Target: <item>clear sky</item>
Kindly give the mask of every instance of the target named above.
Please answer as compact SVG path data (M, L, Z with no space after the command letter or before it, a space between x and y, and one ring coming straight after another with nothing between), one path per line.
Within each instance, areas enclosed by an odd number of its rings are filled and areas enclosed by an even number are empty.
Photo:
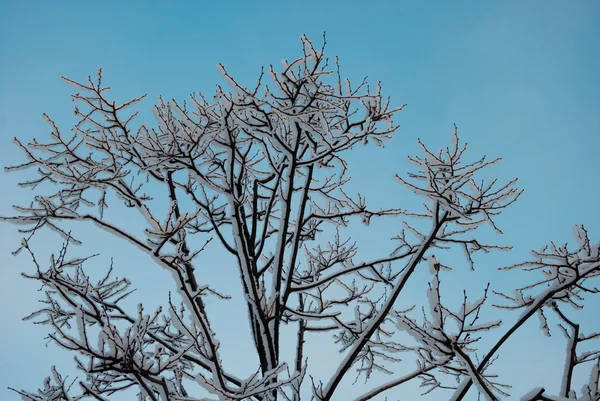
M46 139L49 131L40 115L45 111L66 130L72 122L71 88L58 78L62 75L81 81L101 66L116 98L122 100L147 92L149 99L142 104L141 120L150 121L150 105L160 95L181 100L194 90L209 94L223 81L215 67L221 61L240 82L251 86L263 66L301 55L300 35L304 33L319 46L326 30L329 56L339 56L343 74L360 81L367 74L373 82L381 79L385 95L390 95L395 105L409 104L396 120L402 127L385 150L368 146L351 154L352 187L369 196L372 205L405 207L419 202L397 189L391 176L408 168L405 157L415 153L417 137L435 147L448 145L453 122L458 125L461 139L469 143L471 156L503 157L503 163L490 172L505 180L517 176L526 194L498 221L506 234L495 241L516 246L512 253L482 258L479 270L448 289L460 293L465 286L489 280L502 289L515 284L493 268L527 258L529 249L538 249L550 240L572 241L571 225L584 222L594 242L600 237L598 169L600 138L600 3L592 0L564 1L352 1L254 2L150 1L0 1L0 159L5 166L24 160L10 140ZM39 387L53 362L67 371L72 357L51 346L45 348L44 329L19 320L36 307L37 287L19 277L20 272L32 269L27 257L9 255L21 241L14 227L4 224L0 226L0 400L17 399L5 386L32 389ZM503 358L497 362L498 373L514 386L511 400L538 385L556 390L563 356L560 333L549 341L541 336L534 321L502 349ZM102 252L102 268L113 255L117 264L131 257L130 249L87 227L79 227L82 236L92 239L88 253ZM131 278L140 290L140 298L157 305L165 300L160 298L160 273L124 269L119 272ZM0 172L0 215L12 214L10 206L33 196L15 185L22 176ZM245 353L235 333L245 322L228 320L215 323L222 331L226 362L235 366ZM600 299L589 298L586 313L579 315L584 328L599 330L600 324L593 321ZM389 400L418 400L419 388L408 387L389 392ZM378 243L373 232L356 231L356 237L371 250ZM313 338L313 355L329 355L328 342ZM226 281L227 273L206 270L207 280ZM57 250L51 240L35 244L42 253ZM326 373L337 354L323 361L321 380L327 381ZM380 225L376 234L385 238L396 228ZM355 394L348 383L339 397ZM439 392L428 400L445 399Z

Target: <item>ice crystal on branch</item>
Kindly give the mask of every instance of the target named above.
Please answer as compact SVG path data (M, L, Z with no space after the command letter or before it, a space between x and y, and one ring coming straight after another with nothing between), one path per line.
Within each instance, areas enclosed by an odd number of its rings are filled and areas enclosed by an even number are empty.
M544 280L518 290L510 299L523 315L477 363L476 344L491 329L502 330L501 322L483 318L489 285L480 298L469 303L465 289L462 307L452 309L442 299L441 282L461 266L446 266L440 252L454 246L465 251L465 264L474 268L473 255L511 247L482 243L475 229L487 223L499 233L496 217L521 196L515 179L503 184L478 178L500 159L466 161L466 145L461 145L455 128L448 148L434 152L419 141L422 155L408 158L416 170L396 179L423 199L424 211L374 208L364 195L349 193L347 151L360 144L383 145L397 129L394 119L402 107L394 107L382 94L381 84L371 85L365 80L356 85L342 76L339 63L325 58L325 41L319 50L303 35L301 57L262 70L255 86L247 87L236 80L222 64L217 67L229 87L217 86L213 97L196 93L183 102L161 98L152 109L156 125L137 123L137 108L144 95L122 103L111 99L101 70L85 82L63 78L78 91L72 96L78 121L69 134L47 115L43 115L51 130L48 139L27 143L14 139L27 161L7 171L32 170L36 176L20 184L38 192L27 205L15 205L16 216L0 218L18 225L24 238L18 250L28 252L36 271L23 275L44 285L42 307L26 318L48 326L52 343L76 354L76 366L84 375L69 383L54 370L37 394L15 389L25 400L108 400L115 393L135 388L140 401L244 400L263 401L314 399L325 401L338 400L340 384L354 373L368 381L375 374L389 375L389 381L356 397L356 401L366 401L411 380L420 380L426 391L447 391L446 376L460 383L451 400L462 400L472 384L489 401L506 395L506 388L489 370L499 348L528 318L539 313L546 330L545 312L551 310L561 317L568 345L569 363L562 383L561 398L572 395L573 366L596 360L597 352L582 352L576 345L598 337L594 333L585 336L562 309L566 305L582 308L584 295L599 292L587 283L599 276L598 246L592 245L583 226L575 227L577 249L554 245L533 255L537 260L516 265L543 272ZM158 294L164 306L152 312L141 305L131 312L122 301L136 296L128 279L114 278L112 261L104 278L91 280L87 266L90 257L68 258L68 247L83 243L69 227L75 221L105 231L145 254L154 265L169 272L177 291ZM238 272L240 295L244 300L257 364L240 379L230 374L232 361L221 359L221 334L213 323L216 317L206 309L207 296L224 302L231 297L208 285L197 271L208 247L221 247ZM400 228L391 245L382 243L376 257L364 260L360 243L348 237L345 229L358 221L373 230L372 221L385 217ZM339 366L325 381L314 377L311 368L317 359L306 353L305 344L319 334L327 336L342 354ZM428 270L431 277L422 319L399 307L401 296L418 270ZM64 239L65 245L46 267L38 260L32 246L45 228ZM285 325L296 328L295 353L291 358L280 349ZM597 364L590 380L579 401L590 401L598 396ZM409 373L400 372L399 363L409 360L417 366ZM118 216L119 211L138 218L139 225ZM78 383L79 395L70 395L73 383ZM538 400L545 390L536 390L531 397Z

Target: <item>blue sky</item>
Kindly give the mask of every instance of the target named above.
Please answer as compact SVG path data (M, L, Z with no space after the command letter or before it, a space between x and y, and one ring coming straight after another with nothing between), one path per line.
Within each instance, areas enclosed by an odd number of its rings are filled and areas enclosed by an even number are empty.
M67 130L73 123L69 87L58 78L62 75L81 81L101 67L114 96L121 101L146 92L149 99L142 104L141 120L151 121L150 106L159 95L182 100L193 90L211 94L215 84L225 84L215 67L221 61L240 82L251 85L263 66L300 55L300 35L304 33L319 46L326 30L329 56L339 56L343 74L358 81L367 74L373 82L379 80L396 105L409 104L396 120L402 126L386 149L367 147L351 152L352 188L366 194L373 205L418 205L418 199L397 187L392 177L407 170L406 156L415 154L417 137L436 148L448 144L453 123L457 123L461 139L470 144L470 156L502 157L504 161L489 172L505 180L517 176L526 194L498 221L506 234L495 241L515 246L514 252L481 259L480 270L461 279L447 279L460 294L463 285L490 280L500 287L510 287L514 276L498 275L492 268L525 259L529 249L537 249L550 240L571 241L571 225L584 222L594 242L600 237L600 212L598 206L598 151L600 144L600 3L593 1L515 1L409 2L405 1L203 2L108 1L102 2L21 2L0 0L0 161L7 166L23 160L10 140L44 139L49 132L40 115L45 111ZM0 233L0 307L3 322L0 334L0 400L16 399L5 386L37 388L53 363L68 369L71 357L52 347L44 347L43 329L19 320L36 306L37 288L18 276L31 267L26 257L11 257L20 240L14 227L1 224ZM556 390L557 369L548 368L563 361L552 349L562 347L559 334L550 341L540 336L535 321L503 348L504 357L498 361L498 369L514 386L514 398L532 387L546 385ZM131 258L130 249L88 228L79 227L81 235L95 240L87 250L102 253L100 265L114 255L116 263ZM26 201L32 194L15 187L22 175L0 173L0 215L12 214L11 204ZM140 298L157 305L163 302L153 295L161 276L149 266L146 272L122 270L140 289ZM396 229L383 223L375 226L376 234L358 228L355 235L370 252ZM234 334L241 322L217 322L231 351L226 357L233 361L244 347ZM581 320L585 327L598 329L600 325L592 321L592 308L600 307L599 298L590 299ZM418 399L419 389L389 392L389 399ZM227 285L226 269L215 272L207 268L207 279ZM37 243L41 252L55 252L58 242ZM313 353L328 353L325 345L314 338Z

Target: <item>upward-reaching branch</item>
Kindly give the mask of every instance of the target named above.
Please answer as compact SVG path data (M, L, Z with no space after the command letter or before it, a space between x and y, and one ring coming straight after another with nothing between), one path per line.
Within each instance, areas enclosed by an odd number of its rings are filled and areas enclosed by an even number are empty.
M24 277L40 282L46 291L42 307L27 318L50 326L50 341L77 354L76 365L85 377L77 380L83 393L70 396L70 384L54 369L38 393L14 390L28 400L107 400L115 393L136 387L139 401L207 401L203 394L192 394L199 386L217 400L299 401L307 396L325 401L340 399L340 385L352 369L367 380L376 372L393 375L393 379L358 396L356 401L365 401L414 379L428 392L451 388L443 379L449 377L462 382L451 400L462 400L472 383L487 400L497 400L508 395L490 368L499 349L532 315L539 314L547 329L544 311L551 307L562 320L569 347L560 397L575 399L572 381L576 365L598 359L598 351L582 352L576 346L599 335L581 336L581 327L569 318L564 306L581 307L585 295L600 292L587 283L600 275L599 247L591 244L584 226L576 226L577 249L554 246L533 254L537 260L513 266L543 271L544 279L518 290L514 297L496 293L515 304L504 308L522 310L520 317L480 361L476 347L481 336L503 323L482 318L491 283L477 300L469 302L466 289L459 309L450 307L442 296L444 276L454 269L441 263L445 249L456 246L465 251L465 263L473 270L476 254L511 248L480 241L476 229L485 223L501 234L495 218L521 196L515 179L499 186L495 178L486 183L475 177L501 159L465 161L466 145L460 145L455 126L451 146L434 152L419 141L422 154L408 159L417 170L397 177L397 181L424 199L424 212L373 208L363 195L350 193L347 154L355 145L372 143L381 147L399 127L392 121L403 107L391 107L378 84L370 87L366 79L356 86L342 77L337 59L332 67L324 52L302 36L302 55L277 70L272 66L263 70L251 90L240 83L221 64L217 67L230 88L218 86L210 101L198 92L183 102L161 99L153 108L156 126L136 123L136 108L144 95L120 104L110 98L101 74L82 83L64 77L78 92L72 96L78 121L69 135L45 114L51 131L49 140L27 143L15 138L27 161L7 171L30 169L38 175L20 184L31 189L44 188L28 205L15 206L17 216L0 218L19 225L24 238L20 248L30 254L36 271ZM133 314L121 302L134 294L127 279L112 278L112 264L106 276L95 283L86 272L87 258L67 258L67 247L81 243L69 228L72 222L92 225L133 246L173 277L177 292L161 294L165 307L148 314L141 304ZM236 269L256 356L243 379L230 374L231 361L223 361L216 313L208 308L206 298L228 299L196 272L202 268L228 272L229 262ZM397 235L367 259L345 229L358 220L368 226L373 219L385 218L402 225ZM324 387L310 376L308 342L317 333L328 333L344 356ZM399 308L409 281L425 264L429 264L429 284L422 318L414 316L415 306ZM43 267L31 247L44 227L63 237L66 245ZM599 362L578 401L598 400ZM294 356L280 351L285 324L297 329ZM219 246L229 257L211 261L202 257L204 250ZM399 361L412 357L417 366L407 374L396 374ZM541 388L528 395L532 401L553 399ZM304 382L308 371L313 390Z

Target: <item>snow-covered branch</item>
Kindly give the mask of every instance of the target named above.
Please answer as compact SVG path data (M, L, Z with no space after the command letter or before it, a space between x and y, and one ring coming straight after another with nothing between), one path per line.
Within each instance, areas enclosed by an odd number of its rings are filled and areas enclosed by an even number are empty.
M245 86L221 63L217 69L229 87L218 86L210 98L196 92L183 101L160 99L152 108L155 124L139 123L137 110L145 95L121 102L111 99L102 71L82 82L64 78L77 92L72 96L78 121L69 133L44 113L51 134L45 140L15 141L26 161L6 171L32 173L20 186L37 191L28 204L14 206L15 216L0 217L0 221L15 223L24 237L15 254L24 251L30 255L36 271L23 275L43 285L42 307L25 318L48 326L52 343L77 354L76 365L85 377L69 382L54 370L37 394L15 389L25 400L108 400L115 393L137 388L139 400L166 401L210 400L191 393L199 386L215 400L300 401L308 396L322 401L339 400L339 389L352 371L368 380L376 373L393 376L385 383L358 396L355 401L367 401L412 380L420 380L425 392L455 390L453 401L462 400L472 383L488 401L506 396L506 386L489 371L498 350L526 320L538 313L546 331L548 309L558 313L567 342L567 362L560 397L552 397L540 388L527 395L531 401L574 399L571 380L576 365L594 361L592 376L578 401L598 401L598 352L576 349L582 342L598 338L598 334L581 335L584 329L568 317L565 307L582 308L585 298L600 292L589 283L600 275L600 245L592 245L584 226L575 226L577 249L553 244L534 254L534 260L508 267L542 273L542 278L506 296L487 286L475 301L465 294L459 308L449 307L441 290L445 275L460 267L443 264L445 249L458 248L465 253L465 265L472 270L479 255L512 248L484 241L476 229L486 224L499 234L498 216L521 196L516 179L503 183L478 178L501 159L468 161L455 126L449 147L434 151L419 140L421 155L407 158L415 170L395 177L399 183L422 198L423 210L378 207L360 193L350 193L348 151L361 144L384 145L399 128L394 120L404 106L395 107L384 97L380 83L371 86L365 79L356 85L342 76L337 58L333 63L325 56L325 37L319 50L303 35L301 57L283 61L281 68L263 68L255 85ZM86 268L91 257L69 258L66 250L73 245L95 246L72 231L85 226L102 231L135 248L172 276L175 292L163 292L163 307L149 312L140 304L132 314L121 301L135 296L129 280L113 278L113 265L99 282L91 279ZM220 303L230 299L196 272L201 263L208 273L216 268L239 280L237 299L243 299L256 359L242 380L230 374L231 361L223 360L214 311L205 306L208 296ZM521 311L520 317L480 361L477 357L478 340L503 322L483 318L491 291L510 303L499 307ZM312 376L305 344L317 335L327 335L343 356L338 367L324 384ZM357 223L367 226L381 218L398 226L389 244L376 240L382 247L366 257L363 244L347 236L347 228ZM422 318L415 315L416 305L400 310L399 301L415 275L425 268L430 278ZM32 248L45 229L64 239L65 245L43 267ZM296 329L293 358L281 350L285 324ZM211 267L203 256L217 247L227 255ZM406 357L414 358L416 369L402 375L396 368ZM457 388L442 381L449 377L463 383ZM78 396L68 392L75 382L82 391Z

